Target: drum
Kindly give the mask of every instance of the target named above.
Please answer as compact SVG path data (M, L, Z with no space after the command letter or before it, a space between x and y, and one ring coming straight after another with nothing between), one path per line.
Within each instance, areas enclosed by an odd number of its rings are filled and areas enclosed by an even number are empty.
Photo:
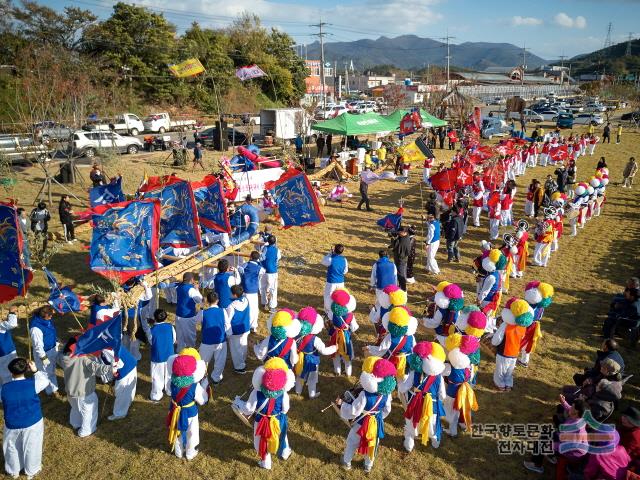
M424 316L428 318L433 318L435 314L436 310L436 303L434 302L430 302L426 307L424 311Z
M239 418L242 423L251 428L253 427L253 426L250 420L252 416L252 415L248 416L244 415L240 408L235 402L235 401L231 403L231 408L234 414Z

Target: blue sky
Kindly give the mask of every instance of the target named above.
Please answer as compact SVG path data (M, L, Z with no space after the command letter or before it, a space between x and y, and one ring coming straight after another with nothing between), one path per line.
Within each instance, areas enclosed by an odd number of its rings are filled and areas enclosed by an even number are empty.
M138 0L134 2L164 13L182 31L196 20L204 26L221 27L229 24L233 18L244 11L254 12L261 17L265 25L278 27L292 35L298 44L311 43L317 38L310 35L315 31L309 24L317 23L320 17L327 22L328 41L347 41L362 38L376 38L382 35L394 37L405 33L434 38L443 37L447 34L454 36L453 43L460 43L468 41L505 42L527 47L532 52L546 59L553 59L563 55L570 57L582 53L586 53L602 47L609 22L613 23L612 36L613 43L626 40L631 32L635 38L640 37L640 0L535 0L530 2L497 0L297 0L183 0L179 2L164 0ZM45 4L55 8L72 5L91 10L101 17L107 16L116 0L40 0Z

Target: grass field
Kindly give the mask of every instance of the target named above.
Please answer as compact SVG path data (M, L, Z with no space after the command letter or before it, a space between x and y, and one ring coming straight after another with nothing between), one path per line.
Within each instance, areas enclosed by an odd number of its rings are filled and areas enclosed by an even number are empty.
M362 477L361 460L356 459L352 472L344 472L339 465L347 429L331 410L321 415L320 410L356 381L330 374L330 360L323 358L319 388L322 397L312 401L292 395L289 440L295 453L286 463L275 459L272 473L258 470L250 430L238 421L229 407L232 399L250 387L250 374L236 377L227 364L227 377L215 391L214 402L200 409L200 455L190 463L169 454L164 423L168 400L156 405L147 401L150 385L148 349L139 365L138 392L128 418L115 423L106 420L114 401L103 385L99 389L101 419L96 435L80 440L68 424L69 407L66 400L44 398L45 444L43 478L123 479L272 478L352 479ZM601 340L599 332L611 295L619 291L627 277L638 274L640 215L638 208L638 185L632 191L618 186L625 161L640 150L640 134L625 132L622 144L599 145L594 157L582 157L578 164L578 180L589 179L601 154L606 156L612 177L601 217L592 219L576 237L564 236L547 269L529 266L523 279L511 281L511 294L521 296L526 282L537 279L551 283L556 289L554 304L546 310L542 325L543 337L528 369L517 368L515 388L511 393L497 393L492 386L493 358L484 351L477 391L480 409L473 419L478 423L548 423L561 385L571 383L571 374L590 363ZM366 318L374 297L367 289L371 266L389 239L375 225L375 220L395 210L401 197L405 199L406 220L419 225L421 198L419 170L412 170L408 185L383 180L370 188L374 213L355 211L355 204L325 207L326 222L312 228L294 229L277 233L283 254L278 304L295 309L308 305L321 308L325 270L319 261L335 242L345 243L350 269L346 284L358 300L357 316L362 327L355 338L356 352L374 341L374 330ZM502 479L541 478L522 469L522 456L497 456L497 442L492 438L474 439L465 434L453 440L445 436L438 451L420 445L408 456L402 448L402 410L396 400L386 423L386 435L370 477L374 479L393 478ZM471 227L461 245L462 263L447 265L443 246L437 256L443 273L436 278L425 276L423 253L417 255L416 284L409 287L409 303L424 302L431 290L429 284L445 279L462 285L468 303L474 303L475 285L470 262L479 252L479 241L487 237L486 215L480 228ZM79 294L91 294L91 284L106 283L90 271L86 263L89 234L84 233L79 244L66 246L53 259L49 267L62 283L75 284ZM162 154L152 158L123 156L106 167L109 174L123 173L126 192L133 192L143 174L169 173L171 168L161 166ZM31 168L20 173L15 196L29 206L38 188L39 169ZM519 178L514 220L522 216L525 191L532 177L543 179L554 167L536 168ZM29 295L31 301L46 298L48 291L43 274L38 271ZM622 407L639 399L637 375L627 384ZM75 329L74 319L67 316L57 319L62 340ZM28 352L23 318L15 335L19 355ZM630 373L637 373L637 352L625 346L622 351ZM252 345L266 335L262 313L260 334L249 338ZM449 151L435 150L438 160L449 160ZM432 336L421 327L416 337L430 340ZM413 306L414 313L422 312L422 303ZM252 369L259 363L251 357L248 365ZM548 465L544 478L553 478ZM182 175L194 180L202 174ZM351 191L357 193L357 184L350 184ZM359 375L360 360L353 371ZM73 189L84 197L79 185Z

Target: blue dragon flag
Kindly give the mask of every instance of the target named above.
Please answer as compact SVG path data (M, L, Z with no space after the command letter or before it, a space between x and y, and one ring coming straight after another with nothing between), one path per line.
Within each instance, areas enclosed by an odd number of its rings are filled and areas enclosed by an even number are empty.
M206 228L214 231L230 233L231 228L224 195L222 184L218 178L208 174L201 182L191 182L193 193L197 207L198 216L201 224Z
M93 232L90 250L90 266L92 270L110 279L117 279L121 285L131 277L152 272L158 267L156 256L159 245L160 204L158 200L150 199L145 199L95 207L92 215Z
M389 214L382 218L377 221L377 225L381 227L386 230L399 230L402 220L402 213L395 213L393 214Z
M157 188L143 191L143 199L159 199L161 204L160 245L170 245L174 247L189 247L202 246L197 208L190 182L172 176L167 178L167 184L162 184Z
M59 313L62 314L70 312L78 312L82 310L82 299L71 290L69 286L61 287L52 273L45 268L43 269L49 284L50 294L48 303Z
M20 227L16 208L13 204L0 202L0 303L8 302L18 296L25 296L29 285L33 276L25 261L23 250L26 240Z
M87 330L78 337L73 351L73 355L77 356L95 354L107 348L112 348L114 352L118 352L120 348L122 336L122 323L121 314L118 314L111 319Z
M306 175L302 172L291 167L277 180L265 183L265 188L271 191L275 202L278 206L278 210L285 228L289 228L293 226L308 226L323 222L325 219L319 207L316 195Z
M126 200L125 196L122 190L122 178L120 175L110 183L106 185L95 186L89 190L91 208L100 205L109 204L122 202Z

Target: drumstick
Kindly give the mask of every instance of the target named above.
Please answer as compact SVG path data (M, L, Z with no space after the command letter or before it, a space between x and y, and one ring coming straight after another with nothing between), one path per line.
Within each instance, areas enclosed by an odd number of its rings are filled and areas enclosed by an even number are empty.
M322 413L323 413L329 409L334 405L334 402L331 403L320 411Z

